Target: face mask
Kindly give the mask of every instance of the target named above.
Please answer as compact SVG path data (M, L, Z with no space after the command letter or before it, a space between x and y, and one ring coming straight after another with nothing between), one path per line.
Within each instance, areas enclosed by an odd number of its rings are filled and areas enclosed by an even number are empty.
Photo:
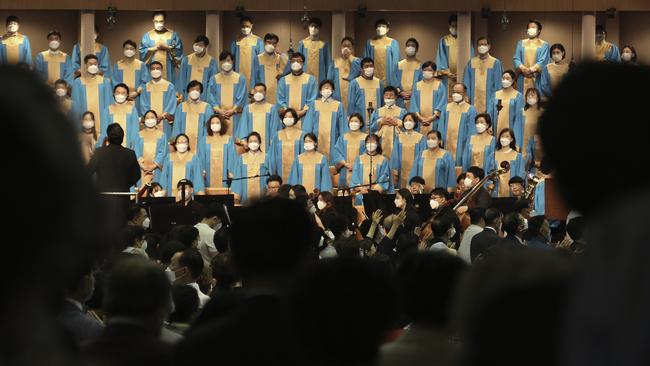
M321 90L321 95L325 98L329 98L332 94L332 90L330 89L325 89Z
M626 62L631 60L632 56L632 54L628 52L625 52L621 54L621 59Z
M476 124L476 128L478 133L482 133L487 130L487 125L482 123L478 123L480 124Z
M200 98L200 91L196 90L193 90L188 94L191 99L196 101L197 100Z
M274 53L275 49L275 46L272 44L265 44L265 52L270 54Z
M374 67L369 67L364 69L364 74L367 78L371 78L374 74Z
M318 35L319 31L319 29L315 27L309 27L309 32L310 36L314 36Z
M260 92L256 92L255 94L254 92L253 98L256 102L260 102L264 100L264 94Z
M355 131L359 130L360 126L360 123L355 121L353 121L349 123L349 126L350 130Z
M405 52L407 56L414 56L416 53L416 48L411 46L405 48Z
M389 107L393 106L395 103L395 99L387 98L385 99L384 100L384 104Z
M552 56L553 60L557 63L561 62L563 58L561 53L559 54L553 54Z
M222 70L226 72L230 72L232 70L233 64L228 62L224 62L222 65Z
M96 41L98 37L98 34L94 34L93 36L93 40Z
M512 80L504 79L502 79L502 86L505 90L505 88L509 88L512 84Z
M377 148L377 144L375 143L367 143L366 146L367 151L370 152L375 152Z
M126 95L120 94L116 94L114 97L116 102L119 104L121 104L125 102L127 98Z
M152 128L156 126L157 124L157 119L153 118L147 118L149 119L145 119L145 123L144 123L147 128Z
M472 186L472 182L473 180L467 177L466 177L463 182L465 187L467 188L471 188Z
M176 144L176 150L179 152L183 153L187 151L188 149L188 144L182 143L178 144Z
M464 98L462 94L458 93L453 93L452 96L452 100L457 103L460 103Z
M154 29L157 31L162 31L164 28L164 22L154 22Z
M67 90L62 88L58 88L57 90L56 88L56 92L55 90L57 96L61 97L66 96L67 92Z
M327 205L324 201L320 201L320 199L317 203L318 210L322 211L326 206Z
M202 46L198 45L193 45L193 51L197 54L201 54L206 49Z
M427 144L428 148L432 149L437 147L439 146L438 141L437 139L427 139Z
M341 54L344 56L350 55L352 51L351 50L351 49L347 47L343 47L341 50Z
M148 216L143 222L142 225L144 229L148 229L150 226L150 220ZM146 241L145 242L146 244Z
M527 102L529 105L534 106L536 105L538 101L536 97L529 97L528 99L527 97Z
M283 120L284 125L288 127L293 126L295 122L294 118L292 117L285 117Z
M243 27L241 30L243 35L249 35L251 32L252 28L250 27Z
M537 34L537 29L535 28L528 28L527 31L528 36L531 38L535 37Z
M259 143L255 142L251 142L247 144L249 145L248 146L249 150L253 151L257 151L259 148Z
M450 34L455 37L457 35L457 31L456 27L450 27L449 30Z
M219 123L214 123L210 125L211 130L216 133L220 132L221 130L221 124Z
M135 56L135 50L130 49L126 49L125 51L124 49L124 56L128 58L131 58Z
M82 123L83 128L87 130L93 129L94 127L94 121L84 120Z
M176 279L175 272L173 271L168 267L165 270L165 274L171 284L173 284L174 283Z
M19 27L17 24L12 24L8 26L8 30L10 33L14 33L18 31Z
M141 248L143 251L147 251L146 250L148 246L148 244L146 240L144 241L143 242L141 246ZM144 222L143 225L144 227Z
M397 208L400 208L402 205L402 200L400 199L396 199L395 198L394 203Z
M154 192L153 195L155 197L165 197L165 192L161 190L161 191Z
M150 75L151 73L152 78L156 79L161 77L162 75L162 71L158 69L153 69L155 70L151 70Z
M415 123L412 121L405 121L404 124L404 128L407 130L413 130L415 126Z
M55 40L49 42L49 48L53 50L57 50L59 48L60 44L60 42Z
M433 78L434 74L434 72L432 71L423 71L423 77L425 80L429 80Z
M447 237L451 238L455 236L456 232L455 228L452 226L449 231L449 236Z
M523 220L523 227L522 231L524 231L528 229L528 221L525 217Z
M436 209L439 207L439 202L433 199L430 200L430 205L431 209L435 210Z
M213 228L213 230L218 231L221 229L222 225L222 223L220 222L216 224Z
M293 72L297 72L301 70L302 69L302 65L298 62L293 62L291 65L291 69Z
M385 36L387 34L388 30L389 29L385 26L380 26L376 28L377 35L380 36Z
M511 140L508 138L501 138L500 141L502 147L509 147Z
M479 54L486 54L489 50L489 46L485 45L480 45L479 47L478 45L478 50Z
M98 73L99 69L97 65L92 65L88 66L87 70L89 74L93 75Z
M305 144L304 142L304 150L307 151L313 151L315 149L315 145L314 143L310 143L306 142Z

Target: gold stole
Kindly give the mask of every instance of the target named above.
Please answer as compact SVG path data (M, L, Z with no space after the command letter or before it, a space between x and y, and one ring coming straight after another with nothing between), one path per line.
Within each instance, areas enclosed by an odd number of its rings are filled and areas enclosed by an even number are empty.
M228 135L213 134L212 136L208 135L205 142L210 146L210 180L208 183L208 187L224 187L223 179L224 179L223 173L224 153L225 147L231 137Z
M203 57L198 57L194 52L187 57L188 64L191 68L191 72L189 81L196 80L203 83L204 72L210 65L212 57L206 53ZM180 86L184 88L187 86ZM205 85L204 88L208 88Z
M400 133L398 128L388 125L383 125L377 132L377 134L381 139L382 154L386 156L391 156L393 148L393 140L395 135ZM402 110L403 109L397 106L393 106L391 109L385 106L378 109L378 114L380 119L384 117L394 117L399 119Z
M362 184L368 184L370 183L368 179L372 168L372 177L373 182L378 182L380 178L377 174L378 170L381 165L386 159L383 155L376 155L372 157L372 167L370 165L370 156L365 153L360 156L360 161L362 165L363 171ZM374 189L381 190L381 188L377 183L371 188Z
M550 78L551 84L551 90L555 90L556 86L557 86L564 76L569 70L569 65L565 63L557 64L551 63L546 66Z
M429 117L433 116L434 112L434 101L435 95L442 81L436 78L431 81L427 81L423 80L417 82L416 87L420 94L419 99L420 97L419 104L420 109L419 113L424 117ZM424 136L432 129L432 125L427 126L421 126L421 132Z
M185 133L189 138L189 142L191 147L196 147L198 139L200 129L207 127L200 124L200 117L204 112L206 108L207 103L202 101L195 103L188 101L184 101L186 102L181 103L181 109L185 114Z
M414 162L415 156L415 147L422 139L423 135L418 132L414 131L411 133L402 133L398 135L399 142L400 142L402 147L401 164L400 187L406 187L408 184L408 177Z
M288 107L296 110L297 111L302 110L303 106L302 93L302 87L308 83L309 79L309 75L303 72L301 75L297 76L290 74L285 77L285 83L289 90L288 91L289 96L288 103Z
M494 57L490 56L484 60L483 60L478 57L471 58L471 67L474 71L475 80L474 81L474 105L478 113L485 113L487 109L486 102L487 104L487 80L488 70L493 68L496 60Z
M153 80L146 84L146 89L150 94L150 108L156 112L158 116L161 116L164 111L164 95L167 91L171 83L164 79L161 79L158 83L154 83Z
M251 78L252 62L253 49L256 45L258 41L259 37L252 34L241 39L236 41L236 44L239 48L239 60L235 60L239 63L239 73L243 74L247 82L250 82Z
M277 83L278 81L276 77L282 74L286 65L281 56L277 54L270 55L265 52L257 56L260 65L264 67L264 80L267 90L266 97L266 101L272 104L276 104Z
M542 113L543 113L543 109L539 108L541 109L531 107L523 111L525 123L523 133L523 141L518 144L521 146L520 150L522 153L524 161L527 161L527 146L531 137L535 136L537 129L538 120Z
M307 49L304 56L306 57L307 67L308 73L312 75L317 81L320 80L319 76L319 72L320 50L324 47L325 43L321 40L317 40L315 41L308 38L303 40L303 47Z
M235 84L238 84L240 74L234 71L227 74L219 73L214 76L216 83L220 85L220 105L216 106L217 108L222 109L229 109L233 108L234 104L234 92Z
M55 54L51 53L49 50L41 52L43 59L47 64L48 74L48 82L53 84L56 80L61 79L61 64L65 63L67 55L63 52L59 52Z
M497 197L510 197L509 183L508 185L511 175L510 170L503 174L499 175L498 180L498 188ZM516 159L518 152L512 149L509 153L504 153L501 148L495 152L496 166L500 166L501 162L506 161L510 162Z
M267 129L266 124L267 116L272 109L273 105L267 102L261 104L255 103L249 104L249 111L252 117L252 130L250 131L255 131L259 133L261 138L260 147L263 152L267 150L266 142L267 136Z
M374 109L377 110L379 106L377 99L377 91L380 87L380 80L374 76L370 81L360 76L356 79L358 83L364 94L365 102L364 111L366 126L368 126L370 122L371 115L368 114L367 109L369 103L372 103Z
M97 136L101 134L102 125L99 101L99 87L104 83L104 76L98 75L94 77L80 77L81 84L85 86L86 92L86 104L87 110L93 112L95 119L95 131L97 132Z
M538 38L534 40L528 39L522 40L522 45L524 48L524 66L529 67L533 67L536 63L536 57L537 49L541 47L544 42ZM535 88L535 76L530 77L524 77L524 87L522 92L530 88Z
M109 106L108 110L109 114L113 116L113 123L117 123L121 126L124 131L126 136L128 134L127 125L127 115L133 112L133 104L129 103L130 102L126 102L122 104L113 104ZM126 147L126 140L123 140L122 146ZM106 126L102 126L102 131L104 130Z
M173 36L173 32L170 30L164 33L158 33L154 30L149 32L150 40L154 41L155 45L164 44L171 46L168 42ZM156 50L153 54L152 61L156 61L160 62L163 66L163 79L166 79L166 70L173 65L168 65L168 58L169 52L165 50Z
M323 159L323 155L317 152L311 153L306 152L298 156L298 161L302 168L302 184L306 189L308 193L312 192L316 188L316 165L321 163ZM328 167L325 166L320 169L325 169Z
M319 112L318 131L318 151L327 157L329 161L331 139L332 123L333 123L332 119L333 113L337 112L340 104L340 102L333 100L329 102L324 102L321 100L316 100L314 106L315 110Z
M288 181L291 169L291 167L295 157L295 141L300 139L302 132L300 126L297 124L293 126L285 128L278 132L278 136L281 146L282 169L281 173L283 181Z
M260 174L260 168L263 164L265 160L265 153L261 151L257 153L252 154L250 153L246 153L241 156L243 163L247 166L247 171L246 173L248 177L254 176ZM248 199L250 199L259 196L261 192L260 187L260 178L254 178L246 181L247 187Z
M169 157L171 161L172 165L172 179L171 183L173 196L176 196L177 192L177 183L181 180L187 178L187 163L191 162L194 154L188 151L188 152L181 154L176 152L170 153Z
M419 60L409 61L405 59L398 62L398 69L402 71L401 79L402 91L412 91L413 87L413 83L415 71L421 67L421 63ZM405 105L406 109L408 109L410 105L411 100L406 100Z
M452 156L452 160L456 159L458 138L460 130L460 124L462 119L463 113L466 113L471 106L467 103L458 104L453 102L447 105L447 115L448 113L447 129L445 139L445 148Z
M453 37L450 33L444 36L444 43L448 48L448 61L449 71L455 74L457 71L458 46L457 38Z
M509 116L510 112L510 100L515 99L518 93L513 84L513 89L508 92L504 90L500 90L495 93L495 103L500 99L502 103L503 108L498 113L498 119L494 131L497 135L501 129L510 127L510 120ZM513 113L517 113L517 111L513 111Z
M157 143L159 139L163 137L164 133L162 130L157 127L153 128L146 128L140 131L139 134L143 141L143 155L142 157L146 165L147 164L153 164L156 156L157 148ZM149 183L153 180L153 174L146 174L142 170L141 178L141 182L142 186Z
M601 61L605 60L605 56L607 52L611 49L612 45L608 42L603 40L602 44L596 44L596 60Z
M18 33L14 36L9 36L5 38L3 36L2 44L5 45L7 61L8 64L17 64L20 60L20 44L21 46L26 38L21 34Z
M438 160L444 157L446 150L438 148L434 152L429 149L422 152L422 176L431 188L435 188L437 185L436 167L437 169ZM452 167L448 167L451 169Z
M131 92L135 91L139 85L136 85L135 76L136 70L140 69L143 62L135 58L133 61L129 62L123 59L117 62L117 68L122 71L122 82L128 86Z
M354 56L350 56L347 60L341 57L335 59L334 62L335 68L338 69L339 89L341 97L345 110L347 110L348 106L348 87L349 83L348 79L351 67L352 61L356 59Z
M484 169L485 153L485 147L491 144L493 137L487 133L482 134L478 134L471 136L470 140L471 148L471 166L477 166Z
M371 39L370 42L371 47L373 47L374 53L375 77L383 81L386 79L387 55L387 49L391 44L393 39L387 36L377 39Z
M343 137L346 142L346 151L345 162L353 164L354 160L359 153L360 149L360 144L365 141L367 134L359 131L349 131L344 134ZM351 178L352 170L347 171L346 181L349 185Z

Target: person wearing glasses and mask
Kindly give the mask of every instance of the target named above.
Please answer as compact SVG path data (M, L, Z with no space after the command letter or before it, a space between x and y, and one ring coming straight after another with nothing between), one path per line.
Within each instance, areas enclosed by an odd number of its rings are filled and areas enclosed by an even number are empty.
M183 43L177 32L167 28L166 24L167 16L165 11L155 11L152 15L152 19L154 28L143 35L140 44L140 59L148 65L150 65L154 62L159 62L166 73L161 77L170 82L176 82L176 74L177 64L183 55Z

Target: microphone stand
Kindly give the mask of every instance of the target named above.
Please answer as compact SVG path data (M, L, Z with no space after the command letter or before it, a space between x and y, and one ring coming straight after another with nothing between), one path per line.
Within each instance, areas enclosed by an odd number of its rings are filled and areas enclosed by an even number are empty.
M270 177L270 176L269 172L265 174L259 174L252 176L248 176L233 178L228 178L221 181L227 184L228 191L228 194L230 194L230 189L232 182L232 181L247 180L256 179L254 178Z
M368 136L370 133L370 119L374 110L374 108L372 102L368 102L368 106L366 110L368 115L366 126Z

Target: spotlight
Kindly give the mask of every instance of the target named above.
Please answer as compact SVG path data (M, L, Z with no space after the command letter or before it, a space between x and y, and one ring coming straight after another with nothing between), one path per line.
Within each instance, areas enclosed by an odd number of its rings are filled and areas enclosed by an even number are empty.
M503 31L506 31L511 21L506 12L504 11L501 17L500 22L501 26Z
M310 18L309 18L307 10L307 6L304 6L304 12L302 17L301 18L301 22L303 26L303 27L305 30L308 26Z
M109 29L113 27L117 22L117 8L112 6L109 6L107 10L107 17L106 21Z

